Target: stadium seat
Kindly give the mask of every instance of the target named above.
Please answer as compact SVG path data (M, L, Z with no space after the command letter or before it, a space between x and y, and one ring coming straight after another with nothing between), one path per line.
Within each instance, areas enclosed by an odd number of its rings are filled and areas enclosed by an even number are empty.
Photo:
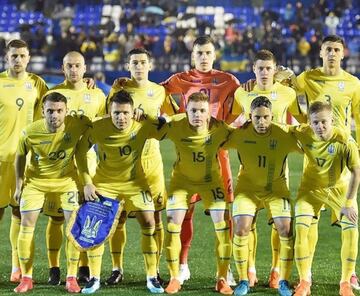
M205 9L205 13L208 15L214 15L215 13L215 8L212 6L207 6Z
M197 6L195 9L195 14L200 15L204 15L205 13L205 7L201 6Z

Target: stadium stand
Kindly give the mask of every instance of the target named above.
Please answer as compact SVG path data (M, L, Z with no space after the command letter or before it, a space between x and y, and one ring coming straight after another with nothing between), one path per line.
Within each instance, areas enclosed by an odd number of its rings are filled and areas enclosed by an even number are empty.
M238 72L251 70L250 60L258 49L267 48L274 52L280 63L289 65L297 72L304 70L305 65L313 67L319 65L318 51L321 38L330 32L326 19L330 13L339 20L335 28L337 34L343 36L348 44L344 66L350 73L358 73L360 68L359 56L360 42L360 3L356 1L302 1L266 0L260 1L250 0L244 1L226 0L221 2L210 0L156 1L144 0L140 1L128 0L89 1L79 0L57 1L3 0L0 9L0 43L19 37L30 43L32 58L31 69L35 71L58 70L63 56L70 50L79 50L86 56L91 72L100 71L123 70L125 53L134 46L143 46L152 52L155 58L155 69L173 72L189 69L189 53L195 36L208 33L215 39L220 60L218 67L224 70ZM4 61L0 59L0 67L3 68Z

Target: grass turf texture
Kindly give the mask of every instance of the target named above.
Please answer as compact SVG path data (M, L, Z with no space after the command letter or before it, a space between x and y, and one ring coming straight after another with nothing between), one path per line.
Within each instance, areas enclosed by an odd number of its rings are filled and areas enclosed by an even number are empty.
M216 262L215 258L213 229L210 217L203 215L202 204L198 203L196 207L196 212L194 222L194 238L189 258L189 265L191 273L191 280L185 283L179 294L183 295L214 295ZM312 295L338 295L341 268L340 257L340 248L341 236L339 227L330 227L330 211L324 211L322 215L318 245L313 266L313 278ZM106 287L103 283L100 290L95 294L102 295L149 295L145 282L144 265L140 247L140 231L135 219L129 219L127 226L128 240L125 251L125 280L116 287ZM62 295L67 294L63 285L54 287L47 285L48 275L48 268L46 254L45 233L47 218L41 214L37 227L35 240L36 244L34 272L35 287L33 291L27 294L32 295ZM260 283L252 290L251 295L277 295L277 291L266 287L271 264L270 235L271 228L267 225L266 216L266 211L262 211L259 216L258 224L257 275ZM11 250L8 238L10 219L10 209L7 209L6 214L0 226L0 232L3 239L0 245L0 255L2 259L0 263L0 295L15 295L12 290L17 286L8 282L11 269ZM301 168L302 156L293 153L290 157L290 179L292 198L294 198L301 174ZM161 146L162 149L166 180L168 182L171 175L172 166L175 156L173 145L166 140ZM104 255L102 269L102 282L111 274L111 261L107 245ZM236 177L239 163L235 154L231 151L231 161L234 179ZM165 280L169 278L164 257L162 258L161 275ZM62 250L61 270L62 280L65 280L65 259L64 250ZM293 267L292 283L296 283L297 279L295 263ZM236 269L232 263L232 269L236 278Z

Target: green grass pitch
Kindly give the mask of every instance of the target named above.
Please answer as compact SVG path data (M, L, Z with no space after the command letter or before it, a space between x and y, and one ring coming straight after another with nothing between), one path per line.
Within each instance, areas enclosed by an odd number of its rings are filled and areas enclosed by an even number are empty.
M189 266L191 271L191 280L185 283L179 295L216 295L214 291L215 281L215 272L216 264L214 254L214 237L212 224L210 218L202 213L202 206L200 202L196 208L194 224L194 239L190 254ZM312 295L321 295L325 296L338 295L338 285L340 278L340 244L341 238L340 229L329 226L330 219L329 211L324 211L320 223L319 241L313 267L313 278ZM116 287L103 287L95 294L100 295L150 295L145 286L144 264L140 249L139 234L139 227L134 219L130 219L127 225L128 241L125 252L125 280ZM41 216L37 227L35 240L36 244L34 271L35 289L28 295L67 295L63 285L56 287L47 286L48 271L46 255L45 239L46 217ZM258 286L252 290L251 295L277 295L277 291L268 289L266 285L271 263L270 240L270 228L266 222L266 212L262 211L259 216L258 224L257 270L259 281ZM0 227L2 242L0 246L0 295L14 295L13 288L17 285L8 283L11 268L11 259L10 244L8 238L10 219L10 210L8 209ZM294 198L301 173L301 155L290 155L290 177L292 198ZM166 180L169 181L173 161L175 157L174 148L169 142L165 141L162 146ZM102 269L102 280L108 276L111 270L111 262L108 249L106 247ZM236 176L238 167L238 161L235 153L231 153L233 175ZM162 278L168 279L168 271L163 257L161 269ZM62 278L65 278L65 259L63 250L62 255ZM296 268L294 264L292 282L297 282ZM232 269L236 274L235 267L232 263Z

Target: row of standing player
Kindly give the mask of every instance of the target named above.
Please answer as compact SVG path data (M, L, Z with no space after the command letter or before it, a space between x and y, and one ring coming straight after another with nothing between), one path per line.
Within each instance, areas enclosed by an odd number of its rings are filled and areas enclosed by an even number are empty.
M229 120L230 112L232 105L232 98L233 94L239 85L236 79L228 74L218 71L212 69L212 64L215 58L214 49L211 41L203 43L195 44L193 54L195 65L195 69L185 73L176 74L167 81L164 85L172 94L175 99L180 98L180 110L184 112L187 95L193 92L201 90L205 92L210 96L210 100L212 115L220 119L225 119ZM255 61L254 70L259 72L257 76L257 82L260 92L262 85L266 80L271 81L265 88L273 84L271 74L263 75L270 69L263 66L256 67L257 61ZM328 52L322 48L322 52L324 59L325 76L338 76L327 73L326 62L333 63L333 56L327 60L325 54L334 55L335 49L333 49ZM138 66L133 65L135 69L131 72L134 79L139 75L141 80L141 75L150 70L140 71L135 71ZM67 77L67 81L78 79L82 73L71 76ZM276 101L276 91L271 90L270 94ZM340 82L343 81L343 77L339 77L338 81L340 92L341 90ZM252 265L249 269L250 276L255 271ZM189 246L188 240L184 245L183 251ZM17 100L18 106L24 104ZM191 220L185 218L186 224ZM182 272L187 269L181 266ZM276 263L273 269L276 273ZM151 95L151 88L147 91ZM350 95L350 100L355 99ZM346 111L350 113L347 106ZM185 275L184 278L189 277L189 275ZM19 65L14 65L19 69ZM240 88L237 93L241 93ZM224 165L221 167L226 170ZM230 184L227 180L226 185ZM75 110L75 112L79 111L80 109ZM129 65L131 71L131 63ZM223 92L224 88L227 92ZM121 266L117 267L121 270ZM146 78L143 82L148 80Z

